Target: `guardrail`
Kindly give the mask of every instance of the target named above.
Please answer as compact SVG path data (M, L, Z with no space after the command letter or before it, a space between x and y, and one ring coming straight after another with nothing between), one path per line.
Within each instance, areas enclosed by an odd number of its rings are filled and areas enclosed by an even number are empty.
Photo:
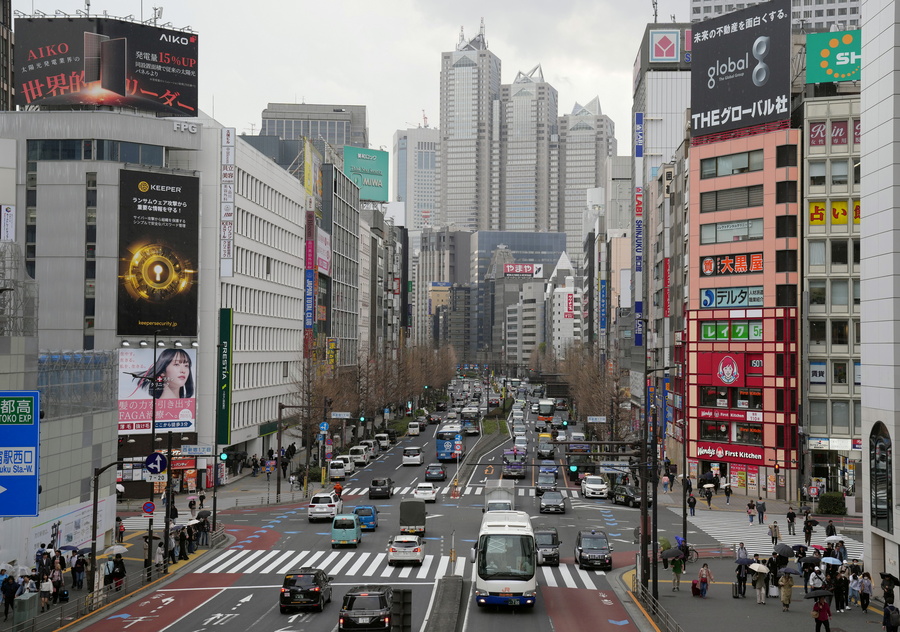
M684 630L671 616L662 606L659 601L653 598L651 593L643 587L639 579L639 573L634 573L632 580L632 593L643 608L646 614L651 617L656 624L660 631L669 632L684 632Z

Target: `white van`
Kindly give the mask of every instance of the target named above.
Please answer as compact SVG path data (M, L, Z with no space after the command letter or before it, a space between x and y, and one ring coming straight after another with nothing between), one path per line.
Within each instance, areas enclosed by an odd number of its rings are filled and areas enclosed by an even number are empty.
M414 422L409 422L408 427L408 436L420 436L420 426L419 422L413 421Z
M378 443L381 450L384 451L388 450L390 447L390 442L389 435L385 433L380 433L375 435L375 439Z
M345 475L350 475L354 474L356 468L355 464L350 456L345 454L334 457L334 460L341 460L344 464Z
M370 451L368 447L369 446L359 445L350 448L349 453L350 458L351 458L358 469L364 467L370 462Z
M585 441L586 439L585 434L581 432L572 432L570 436L571 438L570 440L573 442Z
M328 468L329 480L333 481L338 480L344 480L346 477L346 472L343 460L332 459L334 460L329 461Z
M403 449L402 465L422 465L424 461L424 457L421 448L417 447L407 447Z

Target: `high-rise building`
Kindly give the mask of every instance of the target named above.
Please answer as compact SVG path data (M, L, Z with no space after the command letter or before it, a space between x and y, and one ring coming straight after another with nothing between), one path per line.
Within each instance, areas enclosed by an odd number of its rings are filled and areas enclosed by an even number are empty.
M434 226L436 222L438 171L438 156L440 140L439 130L427 126L395 131L393 143L393 200L405 204L405 226L410 231L411 247L414 251L418 249L420 232L427 226Z
M500 99L494 111L492 145L492 210L489 215L490 229L508 231L545 232L550 230L550 183L551 139L556 133L558 106L557 90L544 80L541 65L536 65L529 73L519 72L513 83L501 85Z
M313 140L322 140L335 147L350 146L368 148L368 134L367 109L365 105L352 105L269 103L262 116L261 136L276 136L285 140L296 140L304 137Z
M13 49L14 37L12 29L12 17L11 0L0 0L0 110L14 110L13 103L14 92L13 83Z
M859 28L860 23L860 0L829 0L825 3L816 1L815 6L807 0L792 0L792 26L795 31L825 31L833 27L838 30ZM735 3L731 0L691 0L691 22L697 22L755 5L760 3L754 2Z
M493 110L500 93L501 67L500 59L488 50L483 23L479 35L467 41L462 31L455 51L442 53L440 81L440 163L439 210L441 222L458 230L472 231L490 228L491 190L491 146Z

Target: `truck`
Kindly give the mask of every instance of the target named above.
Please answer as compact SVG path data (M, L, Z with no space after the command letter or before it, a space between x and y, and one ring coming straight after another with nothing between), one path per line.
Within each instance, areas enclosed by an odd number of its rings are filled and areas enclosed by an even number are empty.
M516 493L514 481L499 479L497 480L488 480L485 484L483 512L496 511L511 511L515 509L515 495Z
M424 500L416 498L405 498L400 501L400 516L399 525L401 534L412 534L424 536L426 529L426 506Z

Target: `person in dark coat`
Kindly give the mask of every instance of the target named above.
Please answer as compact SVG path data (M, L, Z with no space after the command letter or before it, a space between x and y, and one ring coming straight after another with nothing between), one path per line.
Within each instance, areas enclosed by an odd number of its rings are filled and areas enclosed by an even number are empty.
M179 553L178 560L189 560L188 554L187 533L187 529L184 528L179 530L178 538L179 546Z

